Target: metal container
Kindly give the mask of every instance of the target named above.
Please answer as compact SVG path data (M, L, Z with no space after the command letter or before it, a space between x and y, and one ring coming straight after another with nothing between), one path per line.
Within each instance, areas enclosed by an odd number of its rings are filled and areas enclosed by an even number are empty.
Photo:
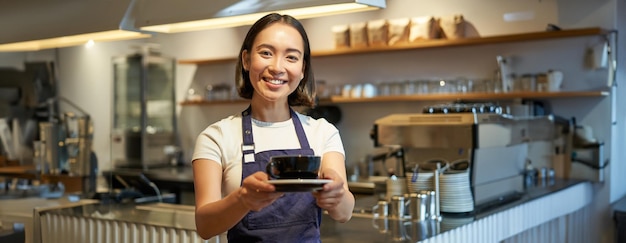
M44 152L44 160L43 164L45 164L50 174L60 174L63 168L60 157L61 151L60 142L62 141L60 137L61 133L61 128L58 124L51 122L40 122L39 124L40 138L43 145L45 147Z
M406 198L403 196L397 195L391 196L391 200L389 204L389 217L398 219L402 219L406 217L407 213L408 198Z
M430 196L429 194L421 193L413 193L409 196L411 196L411 204L410 208L411 214L411 219L417 221L423 221L428 219L428 216L430 212Z
M378 203L372 207L372 212L375 218L376 217L387 217L389 213L388 209L389 207L389 202L385 201L378 201Z
M72 113L66 113L64 117L65 127L66 132L65 145L68 155L67 160L69 173L73 175L82 176L90 175L93 168L91 155L93 139L93 126L89 116L77 116Z

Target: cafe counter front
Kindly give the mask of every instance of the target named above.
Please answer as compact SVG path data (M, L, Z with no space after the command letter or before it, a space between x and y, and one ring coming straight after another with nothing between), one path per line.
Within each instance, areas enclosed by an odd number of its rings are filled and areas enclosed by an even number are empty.
M584 219L580 216L585 214L586 207L592 200L592 184L588 181L555 179L555 180L528 188L522 197L515 201L484 210L475 214L451 215L442 215L442 220L416 221L374 217L368 210L378 201L374 196L357 196L355 212L351 220L346 223L337 223L324 214L321 228L322 242L467 242L498 242L519 237L518 242L543 242L548 237L555 242L565 242L585 233L584 230L578 230L578 225L584 224ZM136 205L107 205L95 203L39 211L41 242L118 242L226 242L225 234L206 241L199 238L195 231L194 206L159 203Z
M557 179L544 185L538 185L527 189L526 193L518 200L505 204L493 207L476 214L443 214L441 220L429 220L423 221L399 220L387 218L378 218L369 213L355 213L348 223L343 224L328 220L322 222L322 242L340 242L344 243L371 242L424 242L428 243L471 242L481 243L486 242L500 242L509 240L513 242L579 242L572 239L584 239L585 231L578 228L585 223L580 221L585 213L585 206L591 202L592 196L592 186L590 182L575 180L561 180ZM357 199L357 211L359 210L358 205L372 205L376 203L376 199L372 197ZM363 210L368 211L366 206Z

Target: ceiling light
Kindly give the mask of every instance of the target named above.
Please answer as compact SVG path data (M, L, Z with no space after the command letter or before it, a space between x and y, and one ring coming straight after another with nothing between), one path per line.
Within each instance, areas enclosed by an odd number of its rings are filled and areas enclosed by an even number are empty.
M95 42L94 41L90 39L85 45L85 47L89 49L90 48L92 48L95 44Z
M13 23L0 26L0 43L0 52L19 51L32 51L81 45L90 40L98 42L124 40L150 37L149 33L161 32L170 33L247 25L251 24L262 16L272 12L288 14L300 19L385 8L386 4L385 0L224 0L188 0L182 1L160 0L93 1L75 0L56 1L42 0L30 0L28 1L15 1L0 8L0 23Z
M158 4L154 2L170 0L151 0L147 2L141 2L138 11L136 22L138 28L145 31L172 33L250 25L266 14L274 12L290 15L296 18L301 19L364 11L386 8L385 0L292 0L288 1L280 0L244 0L235 2L231 1L211 1L201 0L177 2L177 10L165 9L163 4ZM176 12L182 12L188 14L176 14Z
M125 40L150 37L150 35L130 31L118 30L112 30L110 31L106 31L100 32L59 37L46 39L27 41L4 44L0 44L0 52L32 51L35 51L47 49L68 47L85 44L91 40L100 42Z
M15 1L0 8L0 23L12 23L4 25L0 24L0 44L0 52L34 51L48 49L82 45L91 40L98 42L125 40L150 37L150 35L136 31L123 29L132 10L135 0L125 1L95 1L73 0L60 1L38 0L31 0L27 1Z

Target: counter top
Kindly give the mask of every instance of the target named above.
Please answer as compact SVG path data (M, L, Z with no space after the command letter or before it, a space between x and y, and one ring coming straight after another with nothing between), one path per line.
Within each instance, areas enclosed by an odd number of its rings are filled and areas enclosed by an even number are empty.
M342 242L346 243L355 242L498 242L532 227L575 211L587 205L591 199L591 187L589 182L578 180L565 180L555 179L526 189L525 193L517 200L490 208L474 214L443 214L440 221L432 220L417 222L417 221L382 218L375 218L370 214L357 212L366 211L375 205L377 199L373 196L357 198L354 215L349 222L343 224L335 222L326 215L322 218L322 242Z
M184 183L193 183L193 170L191 166L173 166L169 167L162 167L146 169L147 170L136 168L117 168L110 171L103 171L104 174L114 173L135 174L143 173L145 175L150 179L158 181L164 181Z
M109 242L124 243L147 242L174 243L185 242L196 242L213 243L226 242L226 234L204 241L196 232L194 206L162 203L136 205L128 204L92 204L46 211L40 214L42 223L41 228L41 237L44 243L87 242Z
M513 226L502 224L508 229L499 231L497 238L507 237L511 234L519 233L528 227L532 227L543 222L575 211L587 204L592 196L584 197L591 192L589 182L578 180L555 180L528 188L521 198L512 202L494 207L475 214L442 214L442 221L413 222L409 220L398 220L383 218L373 218L371 214L359 212L372 207L376 202L377 198L372 195L363 196L358 194L353 218L348 223L337 223L324 214L321 228L322 242L375 242L435 240L444 238L449 240L450 234L454 234L460 231L480 231L476 228L485 227L481 222L485 220L491 222L495 216L498 220L514 221L509 218L519 214L529 214L517 210L541 210L542 214L531 219L525 219ZM193 206L164 204L132 205L113 205L91 204L74 207L50 210L45 213L49 213L99 219L112 220L194 230L195 226ZM541 200L549 200L551 204L546 206L541 204ZM571 202L571 197L576 198L575 202ZM568 203L558 203L563 200ZM552 208L558 206L558 211ZM512 211L516 215L509 215Z
M0 167L0 176L13 178L30 179L36 179L38 175L36 170L34 166L28 165L26 166L14 166Z
M35 242L39 242L39 238L33 233L37 231L38 219L35 212L40 211L71 207L79 205L97 203L97 201L93 200L70 201L65 197L55 199L33 198L22 198L6 200L0 200L0 223L20 223L24 224L25 234L25 243Z
M45 212L48 213L57 214L85 218L121 221L129 223L146 224L167 227L178 228L182 229L195 230L194 207L195 206L160 203L140 205L126 204L100 204L97 203L73 207L62 208Z
M103 171L103 176L108 179L114 174L131 175L136 175L143 174L162 191L164 190L175 194L175 201L178 205L182 203L183 192L194 192L193 177L193 170L191 166L173 166L171 167L164 167L145 169L147 170L136 168L116 168L110 171Z

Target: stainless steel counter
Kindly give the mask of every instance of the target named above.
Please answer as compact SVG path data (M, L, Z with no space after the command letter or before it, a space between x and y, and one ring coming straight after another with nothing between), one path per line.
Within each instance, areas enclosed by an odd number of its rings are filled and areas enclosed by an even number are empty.
M561 216L579 208L588 203L584 193L587 192L586 182L578 180L555 180L549 183L528 188L523 197L516 201L488 209L476 214L464 214L458 215L444 214L441 221L415 222L382 218L372 218L371 214L359 212L369 210L376 202L377 198L372 195L361 196L357 194L356 212L351 220L346 223L337 223L324 214L321 228L322 242L412 242L426 240L441 239L460 230L468 230L473 231L478 227L482 227L480 223L486 219L496 216L501 220L506 220L511 215L505 214L512 210L516 210L522 206L542 207L544 206L532 204L547 198L555 202L553 197L567 201L571 197L578 198L577 202L563 206L557 205L560 209L557 215L546 214L542 215L548 218ZM91 204L81 206L49 210L44 213L52 220L59 215L63 220L85 218L90 222L94 220L122 222L119 225L146 225L168 230L178 229L183 230L185 237L198 237L190 232L195 232L193 206L165 204L154 204L134 206L130 205L111 205ZM534 221L529 219L527 225L521 225L518 231L537 224L535 221L542 222L547 219L541 218ZM88 234L89 232L70 233L67 237L81 239L79 233ZM214 242L222 242L225 240L215 238ZM69 238L60 238L59 242L67 242L61 240ZM535 210L523 208L520 210Z
M75 217L121 221L126 223L139 224L143 224L184 229L195 230L194 211L194 207L186 205L166 204L159 203L142 205L108 204L110 205L96 204L83 205L78 207L73 207L63 208L45 213L64 215Z
M422 221L400 220L384 218L373 218L371 214L355 213L350 221L344 224L334 222L328 216L324 216L322 226L322 242L341 242L345 243L358 242L499 242L513 235L540 224L580 209L591 200L590 183L579 180L561 180L557 179L529 187L521 198L515 201L485 209L478 213L456 214L442 214L442 221ZM372 196L358 198L355 208L356 212L369 210L376 202L376 198ZM538 207L546 214L540 215L534 215ZM516 225L509 224L514 221ZM519 216L523 218L511 218ZM492 231L496 233L484 233Z
M193 171L191 166L176 166L178 167L173 167L151 168L146 170L140 169L122 168L118 168L111 171L103 171L103 177L109 177L114 174L135 175L143 174L151 181L162 191L168 191L176 195L176 204L181 204L183 192L188 192L193 193L194 189L193 180Z
M39 219L37 213L41 211L72 207L79 205L98 203L94 200L89 200L71 201L64 197L56 199L49 199L33 197L23 198L0 200L0 224L5 223L19 223L24 225L25 243L38 242L40 239L36 233L39 229Z
M70 207L44 212L40 215L41 221L41 235L42 243L86 242L103 243L114 242L118 243L155 242L166 243L227 242L224 235L208 240L203 240L197 235L195 225L194 206L171 204L156 203L143 205L117 204L92 204L75 207Z

